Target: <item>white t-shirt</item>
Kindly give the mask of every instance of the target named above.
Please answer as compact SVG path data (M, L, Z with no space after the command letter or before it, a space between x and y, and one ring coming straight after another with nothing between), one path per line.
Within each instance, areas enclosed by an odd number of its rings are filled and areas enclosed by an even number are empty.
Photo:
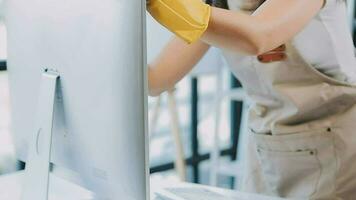
M321 72L336 79L349 82L356 83L356 61L354 53L354 48L351 33L348 22L346 4L344 0L326 0L326 4L302 31L295 36L292 42L297 49L307 62L309 63ZM229 64L237 65L238 57L244 57L241 55L235 55L234 62ZM227 54L231 56L232 51ZM230 0L229 3L232 1L239 1L237 0ZM235 67L231 66L232 70Z

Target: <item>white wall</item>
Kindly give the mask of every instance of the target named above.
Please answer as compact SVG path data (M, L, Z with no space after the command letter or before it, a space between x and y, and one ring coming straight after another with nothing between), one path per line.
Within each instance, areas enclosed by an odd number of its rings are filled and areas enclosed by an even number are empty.
M170 39L173 35L166 29L154 20L148 12L146 17L147 21L147 60L149 64L157 55L158 55L161 50Z
M3 4L4 0L0 0L0 22L3 14Z
M7 44L6 37L6 30L4 25L1 21L0 19L0 60L3 59L5 59L7 54L6 49Z
M354 19L355 11L355 0L349 0L347 1L348 9L349 21L351 30L353 30Z

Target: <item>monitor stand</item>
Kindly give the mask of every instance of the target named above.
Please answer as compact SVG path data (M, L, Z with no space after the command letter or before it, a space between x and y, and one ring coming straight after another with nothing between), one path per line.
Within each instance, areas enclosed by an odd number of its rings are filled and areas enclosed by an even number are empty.
M35 127L32 140L30 142L29 151L26 164L24 181L23 190L21 198L23 200L48 200L49 182L50 164L52 140L52 132L55 97L58 79L59 79L59 73L54 70L46 69L42 74L36 118Z

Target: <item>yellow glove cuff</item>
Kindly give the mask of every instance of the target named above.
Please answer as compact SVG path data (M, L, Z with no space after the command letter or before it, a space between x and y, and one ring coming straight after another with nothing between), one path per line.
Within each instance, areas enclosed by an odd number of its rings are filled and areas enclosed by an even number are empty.
M197 41L206 30L208 26L209 21L211 12L211 7L200 0L150 0L150 2L148 5L148 10L155 19L164 26L172 32L187 42L190 43Z

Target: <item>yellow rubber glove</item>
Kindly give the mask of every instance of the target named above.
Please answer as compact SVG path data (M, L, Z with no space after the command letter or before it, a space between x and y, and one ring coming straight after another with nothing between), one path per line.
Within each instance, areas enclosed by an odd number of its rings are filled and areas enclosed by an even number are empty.
M208 26L211 10L210 6L204 3L200 0L149 0L147 4L149 12L157 21L179 37L189 43L197 41L206 30Z

